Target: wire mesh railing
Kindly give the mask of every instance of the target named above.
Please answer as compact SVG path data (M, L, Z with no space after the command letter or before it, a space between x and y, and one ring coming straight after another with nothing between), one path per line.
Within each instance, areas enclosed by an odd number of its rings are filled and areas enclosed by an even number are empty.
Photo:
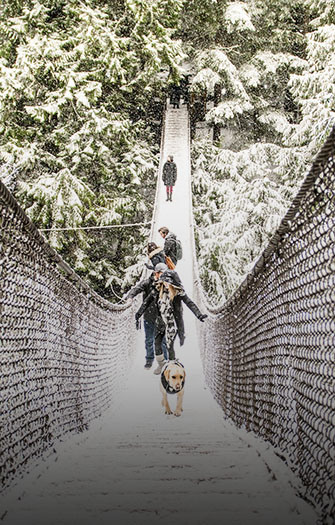
M211 314L200 334L203 361L206 378L216 400L233 421L265 438L279 449L304 483L306 496L319 507L322 523L332 523L334 513L335 479L335 319L334 314L335 292L335 204L334 200L335 164L335 135L334 130L316 160L305 182L278 230L252 272L230 300L220 308L211 308L202 290L195 259L197 303ZM129 367L135 334L132 307L112 305L93 292L49 246L23 212L4 185L0 183L0 366L1 370L0 401L0 476L3 488L33 458L38 456L59 437L67 433L81 430L108 405Z
M27 217L4 185L0 182L0 369L1 373L0 394L0 471L1 487L5 488L16 475L33 459L37 457L58 438L66 433L81 431L106 408L119 388L130 365L135 339L134 312L129 302L122 306L111 304L100 297L75 273L47 243Z
M316 159L307 177L275 235L249 275L229 301L219 308L211 307L202 289L195 256L195 274L197 301L200 307L210 314L205 328L200 327L200 343L206 380L215 398L225 412L236 424L254 432L277 447L303 482L304 496L315 504L320 513L320 522L327 524L334 523L335 509L335 286L335 132L334 129Z

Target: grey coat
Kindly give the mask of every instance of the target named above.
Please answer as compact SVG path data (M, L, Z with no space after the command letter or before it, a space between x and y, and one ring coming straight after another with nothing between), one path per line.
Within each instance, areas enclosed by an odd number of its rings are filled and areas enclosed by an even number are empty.
M162 178L165 185L171 186L175 185L177 177L177 167L174 161L168 161L170 160L166 161L163 167L163 171Z

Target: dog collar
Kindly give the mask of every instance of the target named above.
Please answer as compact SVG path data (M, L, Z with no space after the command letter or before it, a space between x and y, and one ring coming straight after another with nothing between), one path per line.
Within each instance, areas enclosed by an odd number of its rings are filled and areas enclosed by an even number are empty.
M166 392L171 394L175 394L181 391L184 387L185 382L185 378L182 380L181 389L179 390L174 389L168 382L165 377L164 373L167 367L171 362L172 361L168 361L163 367L161 374L161 382L163 387L166 391ZM185 367L177 360L172 362L173 363L183 368Z

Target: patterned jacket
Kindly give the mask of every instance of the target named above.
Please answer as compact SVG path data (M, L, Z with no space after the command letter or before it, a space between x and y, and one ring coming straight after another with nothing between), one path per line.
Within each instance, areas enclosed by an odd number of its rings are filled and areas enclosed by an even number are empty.
M175 185L177 177L177 167L174 161L168 161L170 160L166 161L163 167L163 171L162 178L165 185L171 186Z

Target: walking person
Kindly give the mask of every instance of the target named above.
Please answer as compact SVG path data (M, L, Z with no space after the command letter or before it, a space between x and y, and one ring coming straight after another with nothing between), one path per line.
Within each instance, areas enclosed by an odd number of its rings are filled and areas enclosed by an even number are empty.
M159 375L164 364L164 357L162 353L161 344L163 333L165 335L168 352L169 360L175 360L174 342L178 333L178 335L181 347L184 343L185 339L185 333L182 302L186 304L198 319L203 322L207 318L207 314L202 314L198 307L186 294L177 271L170 270L160 271L160 265L157 265L155 272L155 277L157 281L151 292L135 315L136 321L140 318L152 302L156 303L159 314L156 319L155 352L158 367L154 371L155 374Z
M181 92L181 94L183 98L183 105L189 103L189 91L190 83L189 79L190 75L188 74L183 76L180 82Z
M173 187L175 185L177 178L177 167L173 159L173 155L169 155L163 167L162 179L164 184L166 187L166 192L167 196L166 201L172 201L172 197Z
M182 258L182 246L180 241L172 231L171 233L167 227L163 226L164 227L160 227L158 231L164 240L164 251L165 255L171 259L174 265L176 265L178 261Z
M170 91L170 103L173 107L175 109L179 109L180 100L182 92L182 90L180 86L175 84L171 86Z
M145 349L146 353L145 358L146 359L144 367L146 369L150 369L154 360L155 354L154 350L155 332L155 324L158 313L157 305L153 302L152 302L149 307L145 310L144 315ZM151 292L155 282L155 275L153 271L148 278L141 281L136 285L126 294L125 299L132 299L142 292L144 302ZM168 359L168 353L165 339L163 335L161 342L161 349L165 359ZM167 269L167 265L163 264L162 269Z

